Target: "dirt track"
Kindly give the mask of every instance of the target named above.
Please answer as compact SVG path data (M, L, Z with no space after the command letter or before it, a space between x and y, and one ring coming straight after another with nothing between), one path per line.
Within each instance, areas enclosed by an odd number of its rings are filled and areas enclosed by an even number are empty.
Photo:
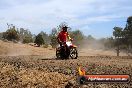
M106 56L82 56L75 60L69 59L71 60L57 60L54 58L45 58L45 56L1 56L0 59L0 65L1 69L0 78L1 82L0 83L0 87L4 86L5 87L29 87L46 88L44 87L53 88L51 87L57 88L55 87L61 88L59 87L63 88L66 86L70 85L75 87L78 88L79 86L77 83L76 79L78 74L78 70L77 70L79 66L83 66L86 70L87 74L128 74L132 75L132 57L126 57ZM122 86L125 86L127 88L131 88L132 86L132 82L131 82L128 84L90 84L81 86L79 87L92 88L96 87L99 88L114 88L112 87L119 88L125 88ZM5 69L6 67L6 71Z
M10 42L6 42L0 41L0 87L5 88L56 88L70 88L69 86L73 87L74 88L80 88L78 87L85 88L124 88L124 87L128 88L132 88L132 82L131 82L127 84L123 83L119 84L98 84L78 85L76 78L77 78L78 74L78 67L81 66L85 68L87 74L128 74L132 75L132 57L128 57L124 55L126 54L121 53L122 57L115 57L116 53L112 51L94 50L85 48L80 50L79 51L79 58L77 59L71 60L73 59L65 60L56 60L55 57L55 50L51 48L35 47L30 45L24 44L18 44Z

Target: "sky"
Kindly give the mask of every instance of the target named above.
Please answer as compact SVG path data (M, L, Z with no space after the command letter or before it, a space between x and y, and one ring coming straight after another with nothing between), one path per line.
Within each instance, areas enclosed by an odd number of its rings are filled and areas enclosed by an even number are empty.
M14 24L16 27L21 28L29 29L32 33L37 34L41 31L45 32L50 33L53 28L57 27L60 23L65 22L74 30L80 29L85 35L91 35L96 38L110 37L112 34L113 29L116 25L117 26L125 28L126 22L128 16L132 16L132 0L0 0L0 32L3 32L7 30L7 23L10 24Z

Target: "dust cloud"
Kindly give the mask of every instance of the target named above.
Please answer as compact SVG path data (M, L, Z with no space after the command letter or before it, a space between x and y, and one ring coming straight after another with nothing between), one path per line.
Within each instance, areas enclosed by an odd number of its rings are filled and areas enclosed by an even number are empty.
M27 55L33 55L44 56L46 58L51 58L56 57L55 54L55 49L50 48L36 47L26 44L16 43L10 42L6 42L0 41L0 56L12 56ZM81 47L76 48L78 49L78 55L81 56L103 56L101 55L106 56L116 56L116 51L113 49L105 49L104 45L102 44L104 43L100 43L95 41L90 42L88 41L83 41L85 42L81 43ZM127 56L127 54L121 52L120 55L123 56Z
M36 55L45 56L45 58L50 58L48 57L52 58L50 57L55 57L55 50L50 48L37 47L29 45L30 44L23 44L19 43L7 42L0 41L0 55L3 56L13 56L28 55Z
M79 55L82 56L116 56L116 50L114 49L106 49L103 43L98 41L83 41L82 45L79 47L78 52L79 50ZM126 56L126 54L122 52L119 54L122 56Z

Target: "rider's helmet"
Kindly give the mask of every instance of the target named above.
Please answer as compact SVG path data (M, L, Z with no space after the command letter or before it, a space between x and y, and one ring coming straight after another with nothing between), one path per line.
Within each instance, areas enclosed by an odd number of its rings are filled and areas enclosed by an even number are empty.
M67 32L67 28L69 27L65 26L61 28L63 29L62 30L66 32Z

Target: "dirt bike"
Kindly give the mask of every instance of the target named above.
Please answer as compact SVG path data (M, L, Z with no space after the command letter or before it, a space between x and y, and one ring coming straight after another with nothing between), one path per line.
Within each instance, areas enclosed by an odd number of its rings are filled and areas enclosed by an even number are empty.
M67 43L66 41L64 45L63 43L62 45L57 47L56 50L56 55L57 59L68 59L70 57L73 59L77 59L78 55L77 48L78 47L74 45L71 41L67 41Z

